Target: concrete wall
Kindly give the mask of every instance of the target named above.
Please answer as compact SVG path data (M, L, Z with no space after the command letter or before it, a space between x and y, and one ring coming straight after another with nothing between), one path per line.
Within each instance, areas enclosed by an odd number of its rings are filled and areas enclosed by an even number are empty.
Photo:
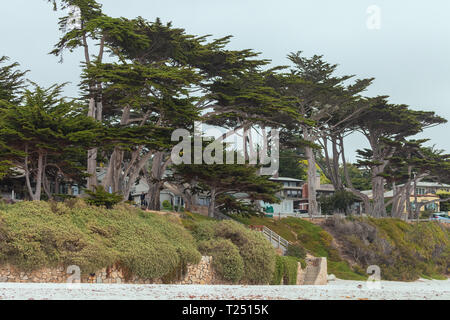
M305 269L300 271L297 277L297 285L327 285L327 259L323 257L319 258L310 256L307 256L306 261L307 265ZM301 265L299 268L301 269Z

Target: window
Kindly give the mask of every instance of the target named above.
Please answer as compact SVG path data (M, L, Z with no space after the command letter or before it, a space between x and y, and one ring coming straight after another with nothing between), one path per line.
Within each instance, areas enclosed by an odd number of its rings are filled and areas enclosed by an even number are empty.
M210 199L208 198L199 198L198 200L198 204L202 206L208 206L210 201Z

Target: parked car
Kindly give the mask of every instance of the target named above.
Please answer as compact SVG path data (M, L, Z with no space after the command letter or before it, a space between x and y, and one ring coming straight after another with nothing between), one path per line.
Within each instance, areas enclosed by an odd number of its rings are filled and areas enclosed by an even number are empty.
M431 218L431 220L440 222L449 223L450 223L450 219L447 214L433 214Z

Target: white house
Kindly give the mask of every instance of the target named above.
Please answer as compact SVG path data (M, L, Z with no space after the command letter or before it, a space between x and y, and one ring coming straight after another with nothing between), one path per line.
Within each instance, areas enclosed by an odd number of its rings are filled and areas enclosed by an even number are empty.
M282 184L283 186L282 190L275 195L282 201L278 204L271 204L262 202L262 207L266 208L266 212L275 216L288 215L293 215L296 213L299 201L302 199L302 180L286 177L274 177L269 180Z

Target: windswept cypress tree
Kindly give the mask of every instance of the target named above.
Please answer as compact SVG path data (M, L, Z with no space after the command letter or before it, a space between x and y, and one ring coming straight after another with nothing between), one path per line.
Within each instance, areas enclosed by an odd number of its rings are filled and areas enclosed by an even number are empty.
M5 65L4 64L10 59L5 56L1 56L0 59L0 109L5 103L12 104L16 104L20 103L22 97L21 93L25 86L25 76L28 71L22 71L18 69L19 65L17 62Z
M0 141L4 148L0 160L8 161L16 170L23 172L30 198L34 200L41 200L43 186L48 195L47 173L50 168L57 169L60 174L73 174L73 170L80 170L81 164L77 164L75 158L71 158L70 155L77 155L89 146L97 143L102 131L96 123L85 115L85 109L76 103L67 101L60 97L62 85L55 85L45 89L33 84L34 90L25 89L23 97L23 102L19 104L6 104L0 115Z
M337 65L330 64L323 60L322 56L315 55L310 58L303 57L301 52L288 54L288 58L293 64L287 83L285 93L295 97L299 100L295 105L295 111L300 114L309 121L291 121L291 130L290 134L303 139L303 147L308 165L308 210L310 215L318 214L318 205L316 197L316 152L320 148L317 144L320 138L334 130L340 123L338 112L348 100L350 100L353 93L349 94L351 87L347 87L343 84L354 76L335 76ZM340 185L338 182L339 177L336 173L335 175L330 175L332 181ZM338 164L336 171L338 171Z
M450 168L450 155L446 154L441 150L436 150L433 148L422 145L430 140L421 138L420 140L405 140L396 143L396 150L385 169L381 175L385 179L386 183L392 185L393 197L385 203L386 208L391 207L390 214L394 217L400 217L404 216L405 208L410 218L417 217L422 205L412 205L410 199L412 194L418 195L415 189L413 193L413 185L423 180L443 182L449 180Z
M281 189L281 185L269 180L270 177L259 175L259 167L247 164L182 164L172 166L173 176L182 183L196 184L196 192L203 192L208 193L210 200L208 208L208 215L215 218L215 212L225 205L229 213L235 212L258 213L258 201L264 201L270 203L279 203L279 199L274 195ZM237 194L246 194L245 199L251 202L243 202L236 198Z
M25 76L27 71L18 70L19 64L15 62L10 64L6 64L9 58L5 56L1 56L0 59L0 114L7 106L19 104L22 98L21 94L25 86ZM0 157L0 179L7 175L11 167L11 163L4 158ZM7 152L7 146L4 141L0 140L0 154Z
M61 9L65 9L70 6L76 6L80 11L80 17L76 28L71 27L73 17L68 15L63 17L59 20L59 29L64 33L50 53L60 57L63 62L63 53L67 50L71 52L78 48L82 48L84 53L83 65L88 68L94 63L102 63L106 49L107 51L106 43L117 37L123 39L137 46L141 45L143 40L129 28L126 19L118 19L110 18L102 12L100 4L94 0L47 0L53 4L54 10ZM96 82L95 79L89 79L87 86L87 90L86 99L88 103L87 115L97 121L102 122L104 110L103 103L103 93L102 83ZM88 150L87 159L87 170L88 174L87 185L87 189L93 189L97 184L97 176L96 172L97 166L98 148L95 147ZM98 47L98 51L96 55L92 56L91 42L94 42Z
M362 157L358 164L370 167L372 176L373 208L366 208L374 217L386 217L386 211L384 197L384 189L385 180L383 175L384 171L401 145L401 141L416 134L421 132L428 127L446 122L446 120L432 112L418 111L412 110L406 105L389 104L384 97L367 99L370 105L358 118L357 122L359 131L367 138L371 148L358 152Z

